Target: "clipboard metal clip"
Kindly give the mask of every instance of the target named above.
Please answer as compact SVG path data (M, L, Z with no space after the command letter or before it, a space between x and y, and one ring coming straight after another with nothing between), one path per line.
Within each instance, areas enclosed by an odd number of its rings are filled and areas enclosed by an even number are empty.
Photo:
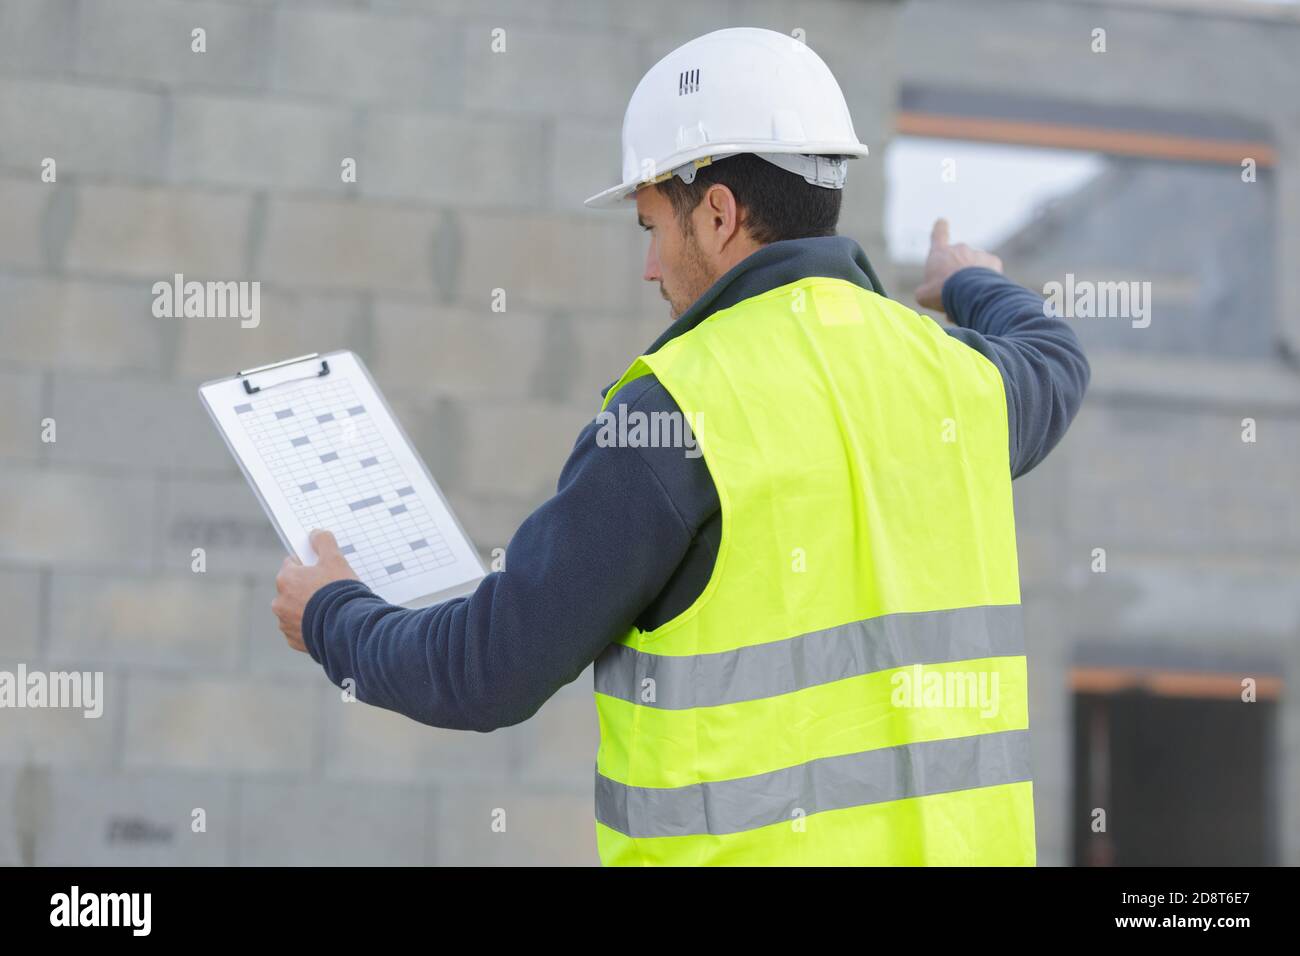
M308 374L280 380L265 386L256 386L251 383L248 376L292 365L317 358L319 353L311 353L267 365L237 372L237 377L241 378L246 393L250 395L286 382L315 377L322 377L329 374L330 370L327 360L321 359L318 369Z

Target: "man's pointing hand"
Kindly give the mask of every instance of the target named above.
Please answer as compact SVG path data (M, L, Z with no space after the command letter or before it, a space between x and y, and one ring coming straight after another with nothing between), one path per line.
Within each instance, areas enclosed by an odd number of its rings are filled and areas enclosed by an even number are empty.
M914 293L917 302L924 308L943 311L942 298L943 284L951 275L967 267L978 266L1001 272L1003 265L999 257L963 244L949 245L949 225L946 219L940 218L935 223L932 230L930 250L925 264L923 280Z

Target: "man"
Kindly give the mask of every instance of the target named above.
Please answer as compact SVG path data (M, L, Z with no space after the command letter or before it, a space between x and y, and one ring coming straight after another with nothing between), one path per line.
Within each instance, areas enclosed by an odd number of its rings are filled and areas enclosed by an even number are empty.
M1010 482L1036 465L1064 434L1084 395L1090 370L1071 329L1045 314L1041 297L1002 278L998 258L948 241L947 222L937 222L917 301L954 319L949 329L885 297L861 248L835 233L848 157L863 156L837 83L813 51L779 33L725 29L685 44L650 70L633 95L624 123L624 180L587 203L634 201L648 240L644 279L658 283L675 321L605 394L605 413L686 415L701 454L659 443L602 440L603 415L583 429L552 497L527 519L509 543L504 571L488 575L472 595L415 611L387 605L357 580L328 532L315 533L316 566L285 562L273 607L292 646L310 653L336 684L351 677L359 699L434 726L488 731L524 720L593 662L602 736L596 775L597 840L604 863L1031 864L1035 861L1026 684Z

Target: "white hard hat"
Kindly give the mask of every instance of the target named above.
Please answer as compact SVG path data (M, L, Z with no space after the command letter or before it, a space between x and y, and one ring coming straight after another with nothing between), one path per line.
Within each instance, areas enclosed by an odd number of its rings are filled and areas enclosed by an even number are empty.
M847 158L866 157L869 149L856 138L844 96L829 68L812 49L794 37L759 28L727 28L701 36L672 51L646 73L631 96L622 127L622 182L585 200L588 207L608 208L633 195L638 187L676 175L692 183L696 169L714 160L740 153L754 153L822 187L843 187Z

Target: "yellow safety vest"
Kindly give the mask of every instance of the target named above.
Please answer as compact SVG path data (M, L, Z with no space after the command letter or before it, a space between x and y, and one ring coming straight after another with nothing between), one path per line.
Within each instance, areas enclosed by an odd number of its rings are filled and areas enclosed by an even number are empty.
M1027 697L1004 387L996 366L922 315L843 280L811 276L717 312L630 366L601 407L628 381L652 372L692 421L721 504L721 540L712 575L700 597L678 616L649 632L633 628L595 662L595 694L602 736L595 770L598 850L604 864L879 865L1033 865L1035 852Z

